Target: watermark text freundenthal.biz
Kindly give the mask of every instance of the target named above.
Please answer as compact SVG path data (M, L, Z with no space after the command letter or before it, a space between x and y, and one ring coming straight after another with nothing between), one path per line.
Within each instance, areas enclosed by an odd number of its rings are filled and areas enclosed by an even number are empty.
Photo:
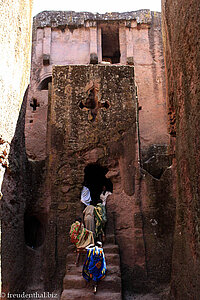
M58 298L58 294L54 293L46 292L39 293L39 292L28 293L24 292L20 293L12 293L8 292L8 293L1 292L0 296L2 297L0 298L17 299L41 299L45 298L54 299Z

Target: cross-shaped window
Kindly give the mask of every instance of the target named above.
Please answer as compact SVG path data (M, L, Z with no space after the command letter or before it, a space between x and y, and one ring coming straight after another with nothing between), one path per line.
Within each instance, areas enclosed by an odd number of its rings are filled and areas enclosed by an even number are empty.
M37 99L33 98L32 100L32 104L31 102L30 105L33 109L33 111L36 111L37 107L41 106L40 105L37 101Z
M98 99L97 94L97 92L95 88L91 88L87 97L85 100L80 102L79 106L81 109L86 108L89 110L90 110L90 114L89 119L91 122L94 122L98 113L98 111L99 109L104 107L104 108L108 109L109 107L110 106L108 101L102 102L100 102L96 99Z

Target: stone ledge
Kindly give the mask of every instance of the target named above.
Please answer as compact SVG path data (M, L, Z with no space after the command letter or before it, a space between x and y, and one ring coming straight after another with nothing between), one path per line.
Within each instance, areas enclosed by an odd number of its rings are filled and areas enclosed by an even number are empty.
M34 27L38 28L49 27L55 28L62 26L71 26L75 28L79 27L86 26L87 21L92 21L93 26L97 26L94 23L101 21L120 21L118 20L124 21L135 20L139 24L151 24L152 20L152 14L149 9L140 10L136 11L119 13L117 12L113 12L102 14L97 13L95 14L88 12L63 11L44 11L36 15L33 20L34 24ZM156 12L157 15L162 15L158 12Z

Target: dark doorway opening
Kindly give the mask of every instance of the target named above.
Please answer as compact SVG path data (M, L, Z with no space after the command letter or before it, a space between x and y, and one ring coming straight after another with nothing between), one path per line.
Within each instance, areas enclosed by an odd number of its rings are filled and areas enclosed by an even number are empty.
M45 236L45 230L44 226L41 222L36 216L32 215L25 214L24 219L24 229L25 241L26 245L32 248L33 249L35 249L39 247L43 244Z
M103 191L103 187L105 186L107 191L113 192L113 185L111 181L111 180L106 178L106 175L108 171L108 168L102 166L96 163L90 163L85 167L84 172L84 185L89 188L92 201L91 203L92 205L96 205L100 200L100 195Z
M102 24L101 28L102 30L102 59L103 61L107 61L113 64L118 63L120 63L120 58L121 54L120 54L119 35L119 26L116 24Z

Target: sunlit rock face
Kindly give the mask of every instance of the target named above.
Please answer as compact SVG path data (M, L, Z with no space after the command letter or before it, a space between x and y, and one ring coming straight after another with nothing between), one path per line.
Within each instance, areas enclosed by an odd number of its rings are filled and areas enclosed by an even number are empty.
M161 14L147 10L141 10L135 12L100 14L94 14L87 12L81 13L62 11L47 11L40 13L34 17L33 28L33 37L32 56L31 79L27 105L26 124L25 132L26 138L26 147L27 155L33 160L42 160L46 158L46 140L47 118L48 90L48 85L52 80L52 65L82 64L98 63L134 65L135 79L139 101L140 141L142 148L142 156L145 162L153 156L149 151L149 147L154 147L154 153L159 154L162 152L156 147L165 146L162 153L166 153L166 149L168 142L167 125L167 117L165 103L165 81L161 25Z
M4 171L8 164L8 157L10 145L15 132L15 129L19 114L20 109L25 92L29 82L30 66L31 35L32 27L32 1L19 0L17 1L3 1L0 8L1 18L0 29L1 33L0 38L0 53L1 59L0 82L0 99L1 97L0 106L0 187L2 182Z
M200 143L199 139L200 129L200 117L199 102L200 92L199 88L200 72L200 62L199 57L200 47L199 43L200 27L199 13L200 5L199 1L195 1L189 2L184 0L176 2L162 0L163 15L163 26L166 66L168 97L169 126L171 137L171 149L175 149L176 159L173 164L176 168L177 176L176 226L175 230L172 269L171 294L170 299L198 299L200 294L200 281L199 260L200 246L199 242L200 236L199 230L200 226L199 215L200 208L199 193L200 176L199 175L200 164L199 155Z
M2 288L3 292L24 290L24 286L25 282L24 275L25 258L24 253L24 212L26 204L25 185L28 190L28 184L26 178L27 164L24 141L24 121L26 105L22 105L24 99L25 104L27 94L26 91L29 83L31 50L32 22L32 0L12 0L10 1L1 1L0 8L1 19L0 24L0 55L1 59L0 76L0 176L0 191L2 187L3 196L1 200L1 277Z

